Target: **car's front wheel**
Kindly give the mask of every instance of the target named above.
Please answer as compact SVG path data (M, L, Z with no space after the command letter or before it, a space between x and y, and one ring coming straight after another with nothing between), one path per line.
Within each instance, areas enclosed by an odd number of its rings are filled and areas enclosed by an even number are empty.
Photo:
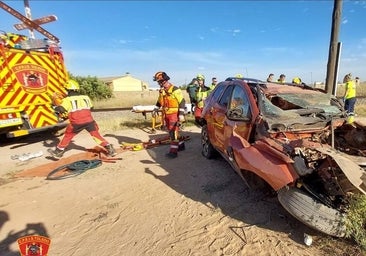
M323 204L316 200L312 197L301 190L296 188L290 187L284 187L278 191L278 199L281 204L290 214L303 223L312 228L319 231L332 236L339 237L344 237L345 233L345 229L344 220L345 216L335 209L329 207Z
M209 138L207 125L206 124L202 126L201 133L202 154L202 155L208 159L210 159L214 158L217 154L217 152L212 145Z

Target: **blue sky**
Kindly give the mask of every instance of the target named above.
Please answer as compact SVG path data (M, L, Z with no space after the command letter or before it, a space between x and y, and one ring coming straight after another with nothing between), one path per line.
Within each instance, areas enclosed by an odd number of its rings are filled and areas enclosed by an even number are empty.
M308 84L317 81L325 82L331 31L332 14L334 4L333 0L321 1L95 1L69 1L55 0L51 1L29 0L33 19L53 14L58 17L58 21L41 25L60 39L67 67L73 75L105 77L124 75L127 71L133 76L148 82L151 86L156 86L152 79L153 74L158 71L166 71L175 85L187 83L198 73L205 75L208 84L214 75L220 81L239 72L245 76L264 80L269 73L274 73L276 78L282 73L286 75L288 81L298 75ZM341 25L339 39L342 43L341 60L339 70L339 80L349 72L366 80L366 1L343 1ZM0 9L0 31L17 32L12 26L19 20ZM24 15L24 1L18 0L4 2ZM22 30L21 34L28 35L28 30ZM36 32L36 38L45 38Z

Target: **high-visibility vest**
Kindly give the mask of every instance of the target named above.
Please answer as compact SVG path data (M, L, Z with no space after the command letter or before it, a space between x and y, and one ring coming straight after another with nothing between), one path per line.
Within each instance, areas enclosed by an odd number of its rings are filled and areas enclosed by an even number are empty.
M91 109L93 106L92 102L88 96L86 95L79 95L72 93L70 96L70 94L62 100L61 105L68 113L68 117L71 123L77 124L81 124L91 122L94 120L91 113Z
M356 97L356 84L354 80L349 80L348 83L347 81L345 86L346 92L345 99L348 99Z
M206 99L210 91L208 87L199 87L197 93L196 92L197 107L202 108L203 108L205 99Z
M179 88L173 85L172 85L167 89L169 90L163 90L160 92L158 100L156 105L159 107L162 107L164 113L167 114L172 114L177 113L184 114L185 102L182 92Z

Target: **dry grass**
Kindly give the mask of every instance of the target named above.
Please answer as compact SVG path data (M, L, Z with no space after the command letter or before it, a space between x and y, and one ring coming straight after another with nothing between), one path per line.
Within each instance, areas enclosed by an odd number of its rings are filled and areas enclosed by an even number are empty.
M141 92L114 92L114 96L110 99L98 101L93 102L96 109L111 108L132 108L132 106L141 105L155 105L158 97L158 91L145 91ZM187 103L189 103L189 98L187 93L184 90L183 93L184 97Z
M92 114L97 121L98 125L102 131L107 131L111 132L120 130L125 129L141 129L146 131L151 132L152 124L152 118L149 112L146 117L141 114L143 113L135 113L131 111L124 111L122 112L113 112L115 116L111 117L105 116L105 113L101 113L95 112ZM195 125L194 122L194 116L189 113L186 117L186 121L184 125L187 127Z
M124 111L122 112L116 111L108 114L95 112L93 115L96 119L101 130L116 131L122 129L131 128L146 129L151 128L151 115L149 112L145 118L141 113L135 113L131 111ZM115 92L113 98L107 100L97 101L94 102L94 109L115 108L123 108L132 109L133 106L141 105L145 106L148 105L155 105L158 97L158 91L146 91L142 92ZM186 115L186 126L194 125L194 117L191 115ZM189 103L189 98L187 93L183 90L183 94L187 103Z

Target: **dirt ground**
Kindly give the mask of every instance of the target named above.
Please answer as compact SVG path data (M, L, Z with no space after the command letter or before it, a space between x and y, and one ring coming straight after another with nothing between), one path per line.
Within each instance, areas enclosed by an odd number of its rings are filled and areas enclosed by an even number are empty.
M164 156L168 149L167 145L140 151L123 151L117 155L123 159L111 164L107 162L78 176L62 180L46 180L44 175L30 175L26 170L42 168L55 161L47 159L47 149L54 147L60 138L42 134L1 145L1 164L0 175L1 179L0 224L0 255L5 256L19 255L17 239L28 234L38 234L51 238L49 255L87 256L94 255L147 255L151 256L200 255L353 255L347 248L346 242L330 238L308 228L290 216L279 204L276 197L262 192L248 189L240 178L223 159L207 160L201 156L200 131L197 127L188 127L181 133L191 138L186 144L186 150L180 153L177 159L168 159ZM167 135L161 131L154 135L149 134L140 129L135 128L112 133L104 132L105 137L117 147L122 142L133 142L146 141L153 137ZM65 154L66 158L94 147L94 142L88 134L83 132L77 136ZM44 155L24 161L13 159L15 155L42 151ZM313 237L313 243L310 247L304 244L304 232ZM340 250L333 245L343 243Z

